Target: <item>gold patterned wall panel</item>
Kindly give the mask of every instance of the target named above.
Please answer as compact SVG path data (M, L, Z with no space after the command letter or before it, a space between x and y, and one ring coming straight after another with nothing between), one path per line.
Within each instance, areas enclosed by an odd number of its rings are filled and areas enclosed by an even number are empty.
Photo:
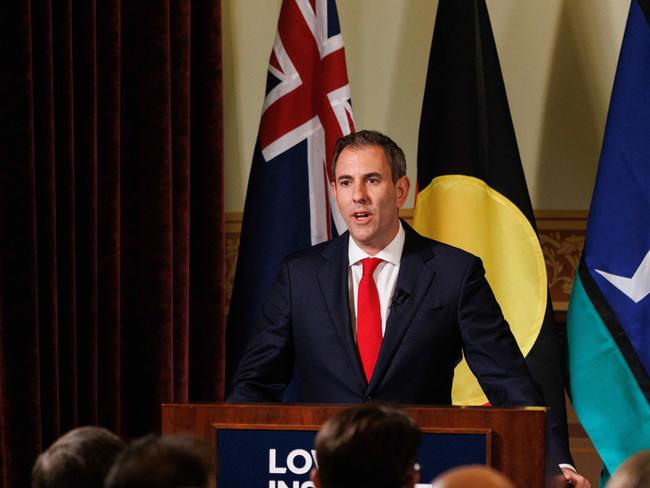
M230 301L232 294L235 273L240 240L240 236L242 221L242 213L225 213L225 219L226 223L225 234L226 253L225 257L226 273L225 293L226 293L225 301L226 305L225 310L228 317Z
M584 244L587 215L587 211L568 211L564 210L546 211L539 210L535 212L540 240L545 260L550 291L555 312L566 312L575 274L580 258Z

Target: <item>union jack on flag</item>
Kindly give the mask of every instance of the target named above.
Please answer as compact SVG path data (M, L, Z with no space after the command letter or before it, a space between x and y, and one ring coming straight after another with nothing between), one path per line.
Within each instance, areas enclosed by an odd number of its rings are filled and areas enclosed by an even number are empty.
M266 92L245 204L237 267L229 313L227 333L227 374L230 378L253 331L267 293L283 259L287 254L321 242L345 230L345 225L335 205L330 188L332 176L331 161L337 139L353 131L354 127L342 38L335 0L283 0L279 18L277 32L268 68Z

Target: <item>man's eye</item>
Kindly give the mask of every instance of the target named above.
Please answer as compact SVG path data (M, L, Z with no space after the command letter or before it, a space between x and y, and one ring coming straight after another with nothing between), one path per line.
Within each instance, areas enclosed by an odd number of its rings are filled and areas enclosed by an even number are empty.
M350 182L349 180L341 180L340 182L339 180L339 185L343 187L349 186Z
M380 182L380 179L376 177L369 177L367 181L371 184L376 184Z

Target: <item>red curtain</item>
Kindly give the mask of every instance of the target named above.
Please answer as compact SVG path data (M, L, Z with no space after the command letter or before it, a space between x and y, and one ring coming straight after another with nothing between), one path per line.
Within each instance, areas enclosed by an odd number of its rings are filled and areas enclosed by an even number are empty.
M29 486L29 471L38 453L62 433L78 425L99 424L129 438L160 429L161 402L221 400L223 393L224 323L223 145L220 1L30 1L6 1L0 8L0 341L0 465L3 487Z

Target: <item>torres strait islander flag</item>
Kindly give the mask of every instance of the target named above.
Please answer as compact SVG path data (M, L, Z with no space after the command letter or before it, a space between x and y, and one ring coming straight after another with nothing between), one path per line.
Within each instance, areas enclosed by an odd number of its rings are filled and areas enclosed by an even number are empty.
M523 171L485 0L440 0L434 29L419 133L417 193L414 214L414 227L421 234L466 250L480 257L484 263L487 278L533 375L542 388L547 403L553 410L551 428L560 432L551 439L567 439L563 379L562 352L549 298L545 262L537 235L533 211ZM464 359L456 369L452 392L452 403L460 405L481 405L488 401ZM568 445L555 451L568 453Z
M231 378L247 343L253 332L267 293L285 255L329 239L346 229L330 192L331 161L337 139L351 132L354 128L342 36L334 0L283 0L276 35L269 63L266 90L257 142L253 158L245 204L237 265L227 327L227 379Z
M570 394L575 411L597 450L608 472L612 474L625 459L639 450L650 449L650 136L650 2L632 0L611 97L606 129L588 221L585 246L574 284L567 319L567 334L569 349Z

